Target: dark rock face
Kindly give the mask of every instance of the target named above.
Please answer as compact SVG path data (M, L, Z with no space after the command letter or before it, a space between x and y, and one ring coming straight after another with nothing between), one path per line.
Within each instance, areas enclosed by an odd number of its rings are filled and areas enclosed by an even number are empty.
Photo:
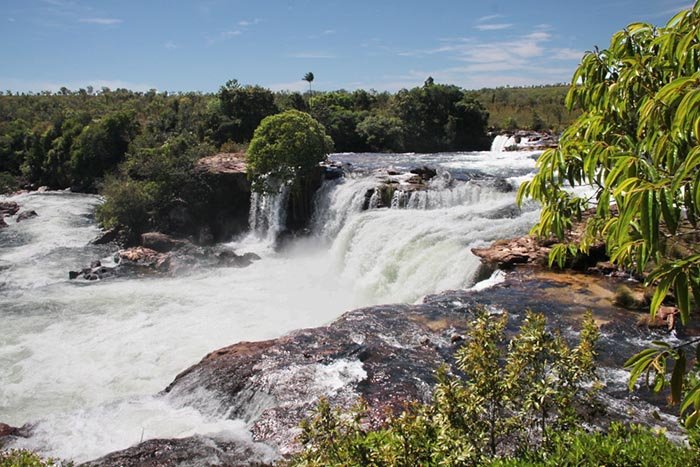
M158 232L149 232L141 235L141 245L146 248L162 253L170 251L184 246L186 242L181 240L177 240L165 234Z
M0 218L6 216L10 216L15 214L19 211L20 207L16 202L10 201L6 201L4 202L0 202Z
M119 236L119 231L116 229L108 229L101 234L96 238L91 241L92 244L99 245L105 244L117 241Z
M0 422L0 448L1 450L6 441L21 437L25 438L31 436L32 425L26 424L21 427L16 427Z
M167 235L156 233L153 243L165 251L160 251L142 246L128 248L119 251L104 264L99 260L93 261L91 265L82 269L69 272L69 279L84 279L90 281L99 280L117 276L141 276L154 274L165 275L184 273L190 270L200 267L246 267L261 258L252 252L239 255L232 251L219 248L201 247L182 240L170 239Z
M0 229L7 227L8 227L8 225L1 216L0 219Z
M20 222L37 216L39 215L34 210L30 210L28 211L24 211L17 215L16 222Z
M16 436L19 432L19 428L15 427L2 423L0 423L0 438L1 438L9 436Z
M80 465L86 467L172 467L200 465L251 466L265 466L272 465L270 460L272 456L269 448L242 441L238 442L197 436L181 439L156 439L147 441L126 450L113 453L96 460Z
M186 236L191 235L201 244L209 244L217 242L230 240L233 236L243 232L248 229L248 216L250 209L250 198L251 188L246 174L245 153L225 153L203 158L198 161L195 168L201 180L202 186L207 186L206 202L197 207L185 206L175 206L170 214L171 227L167 232Z
M244 342L210 353L198 364L180 374L166 390L176 397L203 388L215 394L230 417L251 420L254 440L267 442L285 454L298 448L295 440L301 420L312 413L320 396L325 396L335 405L351 407L360 396L368 402L376 420L382 419L387 410L398 412L410 401L427 401L430 397L435 369L453 353L452 335L463 331L466 323L463 312L447 313L418 306L396 305L375 307L348 312L328 327L298 331L278 339L255 343Z
M423 167L419 167L411 169L410 172L419 176L422 181L429 181L437 175L437 171L431 167L425 166L421 166Z

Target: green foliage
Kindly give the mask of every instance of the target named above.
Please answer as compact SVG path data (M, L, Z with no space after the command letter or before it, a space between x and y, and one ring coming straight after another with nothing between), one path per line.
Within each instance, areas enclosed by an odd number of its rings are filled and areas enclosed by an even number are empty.
M274 190L279 184L306 174L321 163L333 148L333 143L322 125L308 114L294 110L289 110L280 114L265 118L256 130L247 152L248 173L252 180L254 189L262 191Z
M218 95L220 105L221 117L215 122L214 137L219 144L229 140L240 142L250 141L255 130L263 119L278 112L273 93L268 89L258 86L241 86L237 80L230 80L220 88Z
M569 86L562 84L553 85L526 87L502 87L494 89L485 89L469 92L472 97L483 104L489 114L489 128L514 130L519 128L535 130L551 129L558 132L565 128L575 120L580 114L580 109L566 109L565 100Z
M97 218L105 228L119 227L124 229L128 237L134 238L145 231L154 230L174 231L175 226L170 225L170 212L175 207L183 204L189 207L192 212L197 213L201 204L206 203L208 186L200 180L199 173L194 170L194 164L199 158L214 153L214 148L207 144L197 142L195 138L182 135L171 137L161 146L154 148L134 146L134 154L129 154L126 160L120 167L121 171L119 175L107 179L102 190L106 201L97 209Z
M553 235L562 240L575 219L580 219L590 202L565 189L565 185L591 185L595 191L592 197L595 213L587 222L585 233L575 247L584 253L596 239L604 239L612 261L642 274L650 271L645 282L656 287L650 308L653 317L668 294L673 293L682 324L687 323L700 300L700 251L698 245L700 210L700 40L696 32L700 29L700 4L696 3L693 8L677 14L662 29L643 23L634 23L612 36L609 48L586 53L574 75L566 103L569 108L580 107L584 112L563 134L558 148L546 151L537 162L539 174L519 188L518 198L531 197L543 203L540 220L532 232L540 236ZM680 395L685 366L681 352L660 353L677 361L671 381L672 391ZM687 394L687 398L697 397L697 405L686 400L680 410L687 415L686 424L693 425L700 416L700 386ZM681 243L689 254L679 259L673 253ZM654 359L650 364L656 370L666 370L660 359ZM655 377L652 385L659 390L665 386Z
M507 316L495 317L480 309L471 325L465 343L455 355L459 375L450 375L445 367L440 370L432 404L413 406L399 417L391 418L382 429L369 429L367 409L362 403L347 415L333 410L325 400L320 403L315 418L304 422L301 441L306 449L292 460L293 465L387 465L397 466L428 465L475 465L510 453L551 448L551 434L569 429L577 418L573 403L583 394L582 384L594 378L594 347L599 333L590 315L585 318L579 345L572 348L560 336L545 329L545 319L540 315L529 312L519 332L506 346L504 342Z
M590 433L580 430L558 433L552 438L551 450L530 450L514 458L496 460L488 465L502 467L535 466L617 466L621 467L665 465L671 467L684 467L700 464L700 452L694 449L689 449L671 442L662 434L655 433L647 428L636 425L627 426L616 422L611 425L607 432L596 432Z
M485 135L488 118L488 113L479 102L469 97L457 86L435 84L430 78L424 86L398 92L391 103L391 114L403 121L405 150L421 152L476 149L486 149L488 145Z
M124 157L131 141L137 131L133 113L125 113L119 112L105 117L84 127L73 143L70 152L70 172L73 184L83 187L88 187L97 179L102 178L107 171L114 168Z
M67 466L74 465L71 463L59 463L53 459L43 459L38 455L30 451L13 449L8 451L0 451L0 467L43 467L61 465Z
M19 188L19 184L15 176L7 172L0 172L0 194L10 193L17 190Z
M395 117L379 114L368 116L357 125L357 132L361 136L372 151L377 151L390 150L396 152L400 152L404 150L404 145L403 141L404 135L403 123L400 119Z

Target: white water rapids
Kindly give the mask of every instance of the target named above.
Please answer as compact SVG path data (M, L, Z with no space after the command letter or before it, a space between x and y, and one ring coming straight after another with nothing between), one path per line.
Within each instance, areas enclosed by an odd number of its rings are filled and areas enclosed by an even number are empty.
M297 328L324 325L349 309L372 304L415 301L427 293L473 286L479 263L469 248L528 231L538 213L532 205L521 212L514 207L514 192L499 192L492 180L500 176L514 185L533 174L536 152L483 152L411 155L341 154L333 157L361 170L392 166L401 169L426 165L440 170L429 192L410 193L399 190L392 208L362 210L367 190L377 185L376 175L360 170L345 179L327 182L319 191L312 235L279 252L272 251L269 231L279 228L281 202L257 200L250 218L267 226L261 236L252 235L230 244L239 253L253 251L263 258L244 269L228 268L198 269L183 276L109 279L92 283L68 280L68 272L114 252L108 247L87 244L99 231L91 215L101 200L95 196L59 192L22 194L10 198L24 210L33 209L39 216L19 223L8 217L9 226L0 232L0 422L12 424L36 423L32 438L16 441L12 447L27 447L45 454L82 462L134 444L142 439L184 437L194 434L226 433L230 437L247 438L245 422L225 419L215 410L199 412L173 397L156 395L181 371L200 360L208 352L239 341L268 339Z

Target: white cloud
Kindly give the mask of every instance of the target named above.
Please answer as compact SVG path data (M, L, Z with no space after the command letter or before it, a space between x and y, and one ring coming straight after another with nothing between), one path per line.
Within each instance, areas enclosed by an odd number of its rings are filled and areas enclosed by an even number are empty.
M474 27L479 30L484 31L503 30L511 28L514 24L509 24L504 23L500 24L479 24Z
M164 45L165 48L171 50L177 49L178 47L174 42L169 40Z
M562 60L580 60L584 54L584 52L578 50L567 48L557 48L553 49L551 55L553 59Z
M489 15L481 17L477 19L477 22L485 22L503 17L503 16L499 14L495 14L493 15Z
M291 58L306 59L333 59L337 57L333 54L319 51L307 51L303 52L299 52L286 55Z
M114 25L121 24L123 20L115 18L107 18L95 17L93 18L80 18L78 21L81 23L93 24L102 25Z
M256 18L252 20L242 20L238 22L238 25L242 27L247 27L252 25L256 25L260 23L261 21L260 19Z
M15 22L16 20L15 18L11 17L10 17L6 19L10 22Z

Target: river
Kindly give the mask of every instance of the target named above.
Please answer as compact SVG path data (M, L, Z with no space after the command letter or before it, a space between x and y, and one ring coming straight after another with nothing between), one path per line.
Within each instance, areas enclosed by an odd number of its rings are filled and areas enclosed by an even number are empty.
M326 324L351 308L380 303L413 303L425 295L447 289L473 287L480 264L469 248L523 233L535 222L538 212L533 204L518 210L514 204L515 192L502 189L509 183L512 187L533 174L537 152L483 152L431 154L336 154L331 157L353 169L344 179L326 182L318 192L311 235L276 252L271 246L276 222L263 223L259 216L278 216L279 202L250 213L253 223L269 225L266 232L252 233L229 244L238 252L255 252L263 258L246 268L197 268L174 277L113 278L95 282L68 280L68 271L82 268L95 259L110 256L115 250L114 245L98 246L88 243L100 233L92 213L101 200L98 196L63 192L26 193L2 199L15 201L25 210L34 209L39 216L16 224L12 217L0 234L0 421L14 425L35 422L34 437L14 443L49 455L81 461L130 446L140 440L225 432L235 437L248 437L245 423L192 408L173 397L157 395L176 375L212 350L240 341L273 338L294 329ZM439 170L426 192L395 192L391 207L362 209L367 191L388 175L379 169L391 168L399 172L426 165Z

